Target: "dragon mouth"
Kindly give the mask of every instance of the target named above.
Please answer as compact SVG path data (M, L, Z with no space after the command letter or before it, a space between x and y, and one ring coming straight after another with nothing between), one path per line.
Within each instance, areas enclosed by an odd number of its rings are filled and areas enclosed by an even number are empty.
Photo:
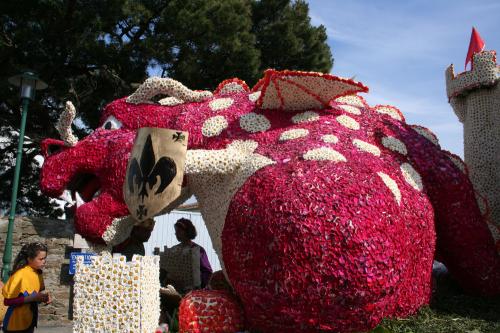
M79 207L91 201L100 195L101 189L101 185L98 177L92 174L88 173L82 173L74 176L68 184L60 197L63 200L67 202L65 209L70 212L74 213Z

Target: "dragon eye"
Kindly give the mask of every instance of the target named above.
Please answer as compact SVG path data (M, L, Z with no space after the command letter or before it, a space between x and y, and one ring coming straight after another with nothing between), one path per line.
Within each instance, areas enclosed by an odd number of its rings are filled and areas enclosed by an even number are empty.
M106 129L107 130L111 130L118 129L122 127L122 123L113 116L109 116L104 122L102 126L102 128Z

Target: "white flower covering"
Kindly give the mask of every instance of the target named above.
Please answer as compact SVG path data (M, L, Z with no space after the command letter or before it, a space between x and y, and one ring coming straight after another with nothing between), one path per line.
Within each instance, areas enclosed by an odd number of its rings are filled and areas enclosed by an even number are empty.
M244 141L236 140L223 150L187 150L186 165L185 173L188 178L189 185L201 208L201 212L211 238L213 246L224 270L224 264L222 256L222 247L221 236L230 202L234 195L251 175L260 169L275 162L268 158L254 152L258 145L256 141L248 140Z
M81 256L77 261L74 287L75 293L73 308L73 332L77 333L100 332L137 332L144 333L154 332L158 324L160 309L159 290L160 286L159 279L159 256L149 257L134 256L131 262L127 262L124 256L112 256L108 254L92 257L92 263L88 266L84 265Z
M75 146L78 141L78 137L74 136L71 128L71 125L76 115L76 109L71 101L66 101L65 109L60 116L57 124L56 125L56 129L67 146Z
M463 124L464 160L467 166L468 175L476 191L480 193L487 200L490 212L490 220L500 229L500 197L499 193L500 175L500 73L500 67L496 62L496 51L484 51L473 55L473 69L455 76L452 65L446 70L446 85L448 98L455 114ZM484 205L482 200L477 200L480 206ZM500 242L497 248L500 255Z
M374 108L376 112L387 115L394 119L398 120L403 121L403 119L398 111L395 107L387 106L379 106Z
M382 172L377 172L378 175L393 194L395 199L398 204L400 204L401 200L401 193L396 182L388 175Z
M412 125L411 128L424 137L430 141L437 146L439 146L439 142L435 134L430 131L429 129L416 125Z
M403 142L398 139L394 137L383 137L382 140L382 145L387 148L391 150L399 153L403 155L407 155L407 150L406 146Z
M235 101L231 98L219 98L213 100L209 103L209 107L210 107L212 111L216 112L221 110L229 108L233 103Z
M400 167L402 173L406 182L415 189L421 192L423 188L423 184L420 176L418 172L408 163L403 163Z
M303 156L304 159L309 160L328 160L336 162L347 162L347 160L342 154L335 150L328 147L321 147L319 148L313 149L306 152Z
M335 99L336 102L360 107L364 107L365 106L361 97L357 95L345 95L347 96L342 96Z
M168 97L161 99L158 101L160 105L169 106L174 106L179 105L184 103L184 101L174 97Z
M219 135L222 131L228 127L228 123L226 119L222 116L213 116L215 117L208 118L204 123L202 127L202 134L207 137L211 137Z
M348 105L338 105L338 107L347 112L352 114L359 115L361 114L361 110L358 108L354 106Z
M375 156L379 157L381 154L381 153L380 149L376 146L366 142L358 139L354 139L353 142L353 143L359 150L367 152L372 154Z
M240 84L237 82L230 82L226 84L225 84L219 92L219 94L229 94L241 92L245 92L245 88Z
M326 134L328 135L324 135L320 138L326 143L331 143L335 144L338 143L339 140L337 136L330 134Z
M208 91L194 91L189 89L179 82L175 80L167 78L151 77L146 80L135 92L126 99L127 102L135 104L144 103L151 103L152 97L159 95L168 95L187 102L200 102L214 95Z
M112 246L120 244L128 238L134 225L138 221L134 220L130 215L123 217L119 218L115 218L112 222L106 229L102 236L102 238L108 246Z
M310 132L306 129L291 129L293 130L288 130L282 133L280 136L279 140L281 141L285 141L303 137L307 136L309 133Z
M296 124L307 122L310 122L319 120L319 114L315 112L311 111L305 111L307 112L299 113L297 114L292 117L292 122Z
M337 122L343 126L350 129L355 130L359 130L360 126L358 122L354 119L348 116L344 115L339 115L341 116L336 117Z
M263 115L257 114L252 112L244 115L240 117L240 127L248 132L252 133L263 132L267 130L271 127L270 121Z
M466 166L464 162L458 157L450 154L448 156L450 159L455 165L458 168L465 174L466 172Z
M248 95L249 100L253 102L256 102L259 98L261 94L261 91L257 91L257 92L252 93Z

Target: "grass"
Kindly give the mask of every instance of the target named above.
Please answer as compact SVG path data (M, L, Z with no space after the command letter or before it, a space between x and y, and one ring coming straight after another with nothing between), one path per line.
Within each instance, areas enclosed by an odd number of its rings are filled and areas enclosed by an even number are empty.
M384 320L382 324L372 333L467 333L500 333L500 297L490 298L471 296L463 293L459 287L448 277L444 277L438 281L436 290L430 305L421 309L417 315L409 318L393 320Z

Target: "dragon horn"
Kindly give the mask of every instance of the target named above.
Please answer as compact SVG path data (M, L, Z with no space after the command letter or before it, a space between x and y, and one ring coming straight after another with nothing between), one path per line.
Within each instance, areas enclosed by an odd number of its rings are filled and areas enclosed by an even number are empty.
M67 100L64 111L62 112L56 125L56 128L65 144L68 146L75 146L79 139L72 133L71 125L76 115L76 110L72 102L68 101Z
M161 94L168 95L184 102L200 102L214 95L209 91L194 91L188 88L181 83L175 80L167 78L152 77L147 79L134 93L127 98L127 102L135 104L144 103L151 103L151 99L155 96Z

